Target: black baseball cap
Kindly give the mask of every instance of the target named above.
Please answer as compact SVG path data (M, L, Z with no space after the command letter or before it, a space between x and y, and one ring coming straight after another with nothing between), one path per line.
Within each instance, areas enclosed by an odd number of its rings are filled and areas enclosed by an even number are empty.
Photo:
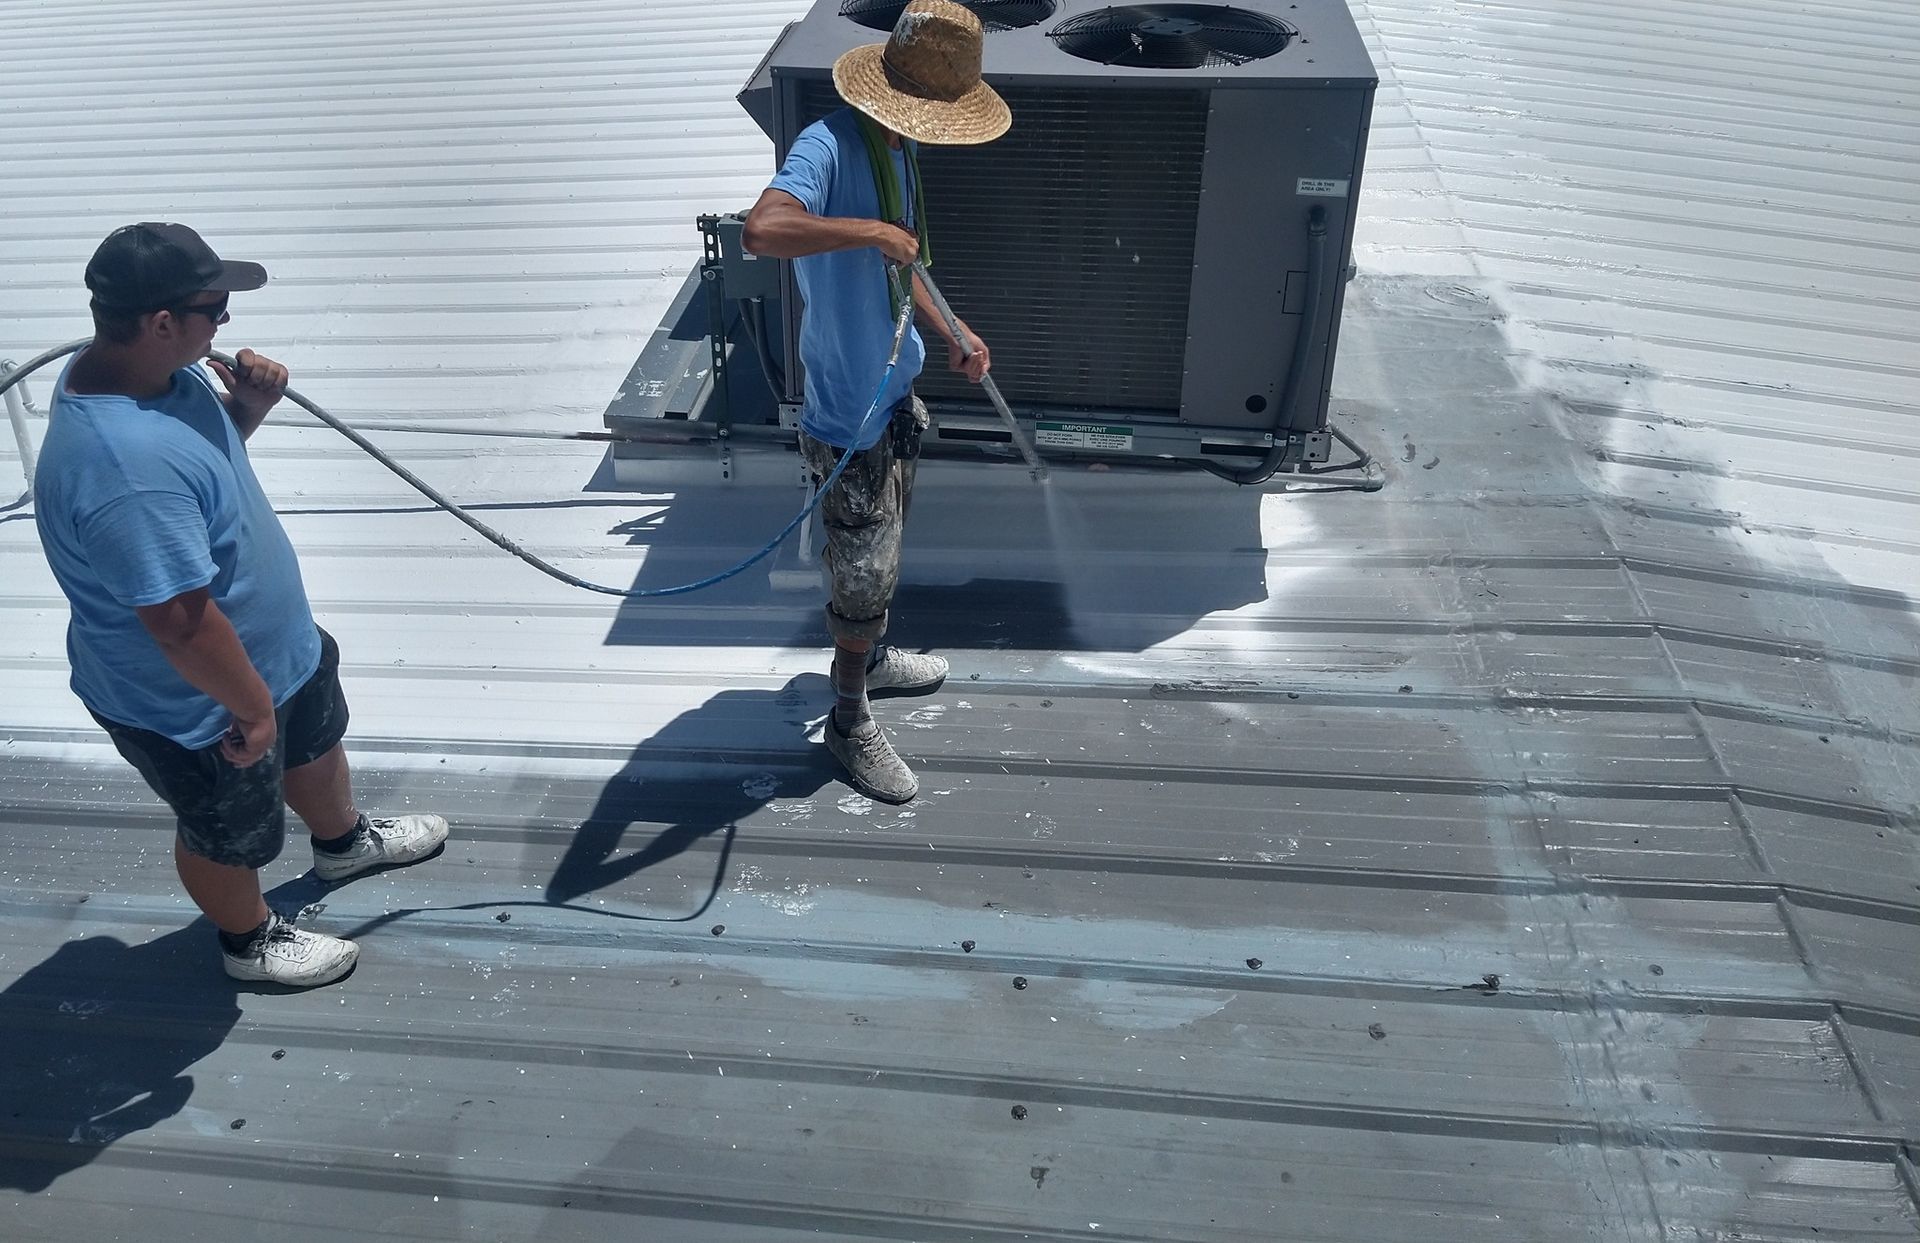
M182 224L146 222L119 227L101 243L86 267L85 281L97 304L114 310L143 313L181 304L184 300L201 291L243 291L261 288L268 280L266 270L257 263L222 260L193 229Z

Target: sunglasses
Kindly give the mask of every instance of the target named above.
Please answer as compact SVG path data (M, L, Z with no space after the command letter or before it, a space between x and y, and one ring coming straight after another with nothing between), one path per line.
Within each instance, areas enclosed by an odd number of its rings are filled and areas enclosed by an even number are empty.
M228 318L229 295L223 294L217 301L203 304L187 304L166 308L178 316L190 313L203 315L216 325L226 322Z

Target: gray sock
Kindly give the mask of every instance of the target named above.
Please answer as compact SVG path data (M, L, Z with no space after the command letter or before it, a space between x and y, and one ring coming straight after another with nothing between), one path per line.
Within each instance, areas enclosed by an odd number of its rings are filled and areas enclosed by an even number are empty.
M836 694L835 720L844 733L870 717L866 688L868 652L860 652L836 645L832 679Z

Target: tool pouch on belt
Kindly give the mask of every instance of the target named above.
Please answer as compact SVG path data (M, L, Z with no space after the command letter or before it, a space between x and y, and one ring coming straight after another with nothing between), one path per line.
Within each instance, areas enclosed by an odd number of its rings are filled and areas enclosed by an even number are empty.
M891 423L892 448L896 460L913 461L918 459L924 433L930 425L930 416L923 402L916 396L909 395L908 399L897 407Z

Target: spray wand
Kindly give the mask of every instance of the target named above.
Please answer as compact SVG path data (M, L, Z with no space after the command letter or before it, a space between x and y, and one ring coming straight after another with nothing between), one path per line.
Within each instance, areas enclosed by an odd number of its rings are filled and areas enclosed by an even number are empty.
M1033 443L1012 413L990 373L983 376L980 382L996 411L1007 426L1012 442L1029 468L1029 473L1035 482L1047 482L1049 472ZM919 278L964 356L970 358L974 352L967 334L920 259L912 262L912 272Z

